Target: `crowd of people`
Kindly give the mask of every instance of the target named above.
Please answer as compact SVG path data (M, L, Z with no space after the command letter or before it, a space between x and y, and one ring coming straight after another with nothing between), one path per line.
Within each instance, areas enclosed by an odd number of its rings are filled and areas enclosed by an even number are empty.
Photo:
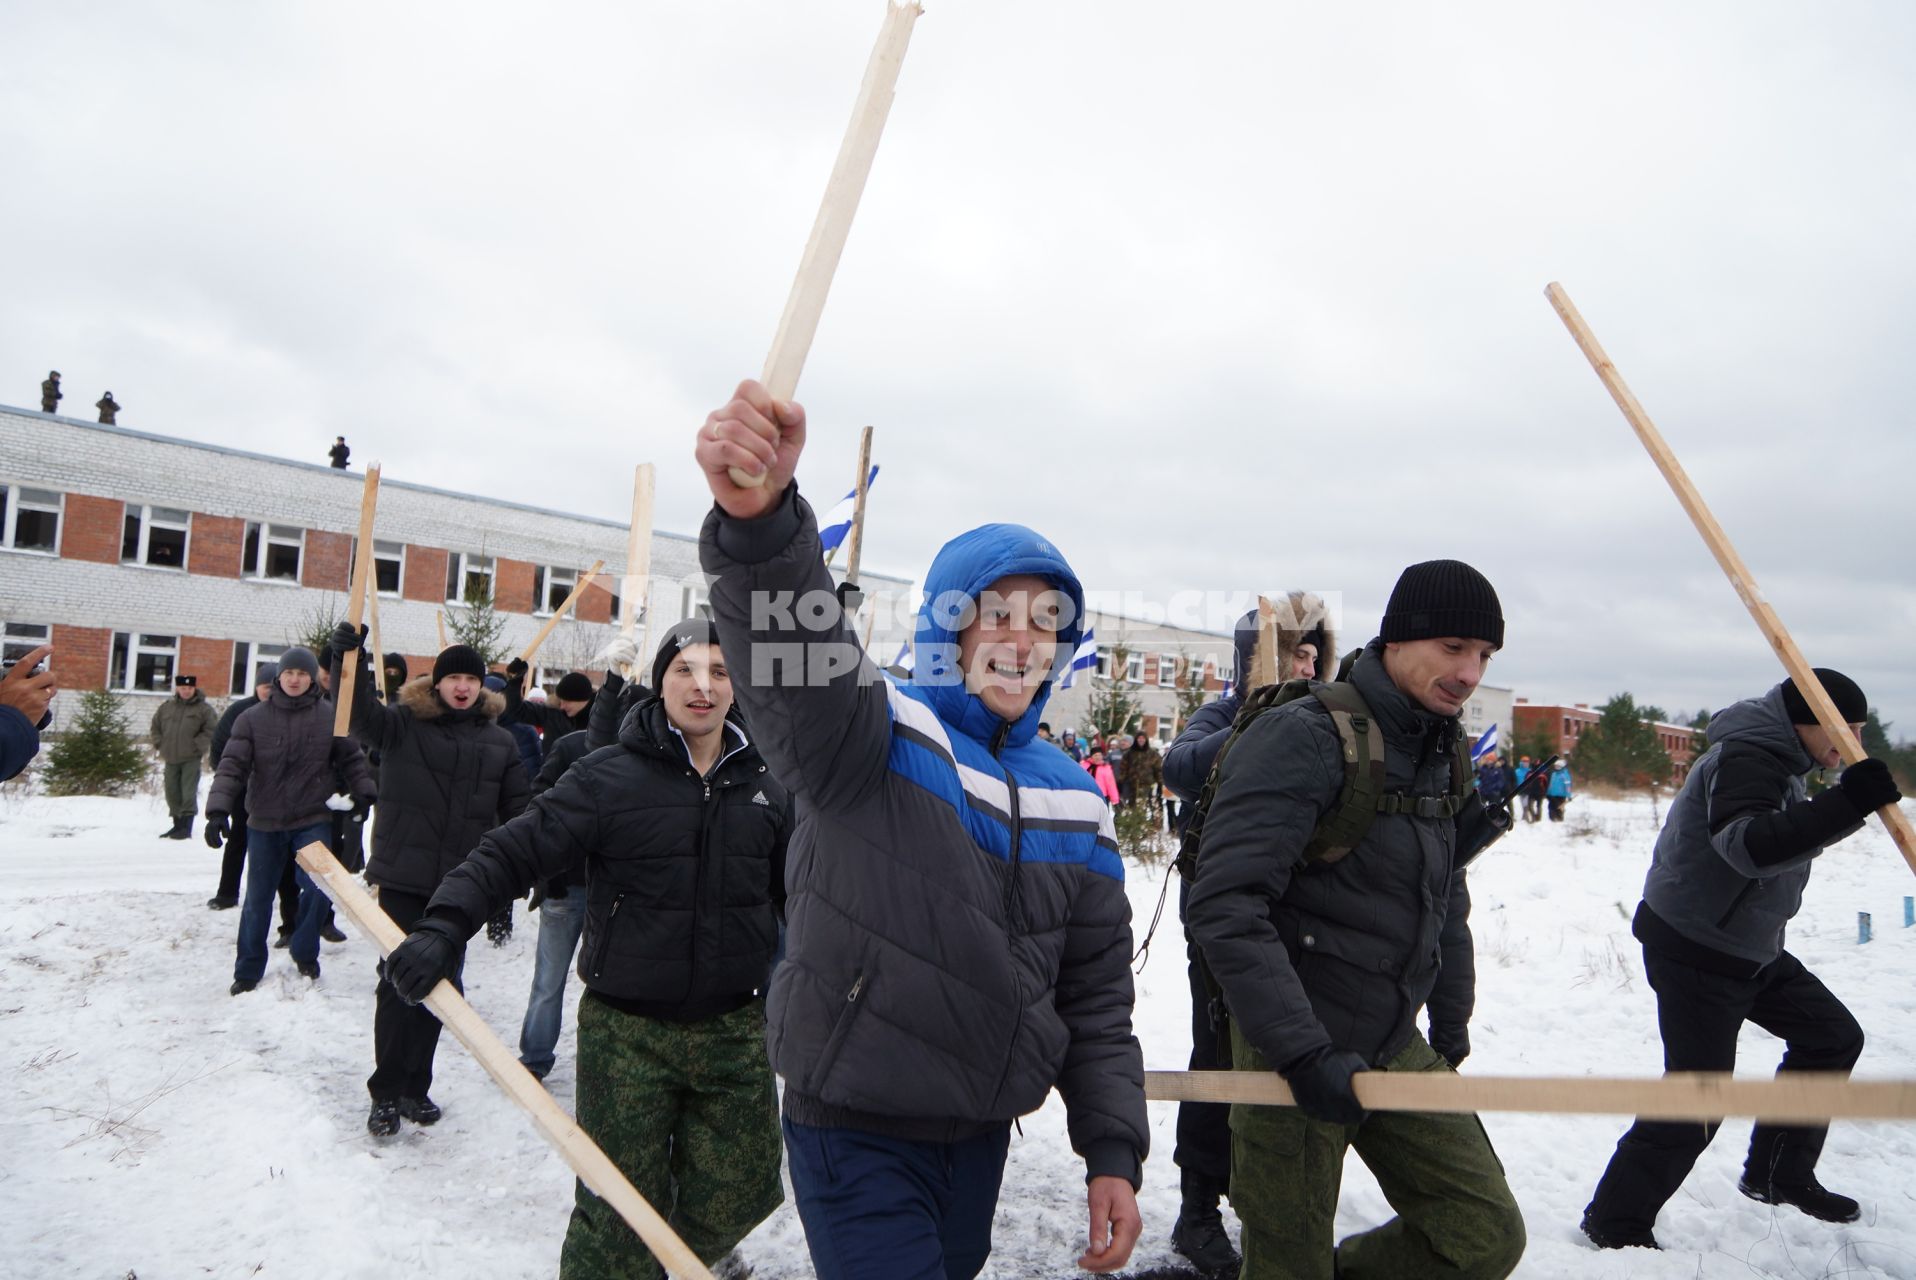
M1169 1243L1205 1277L1509 1276L1523 1255L1527 1228L1503 1166L1476 1116L1368 1109L1359 1094L1368 1073L1452 1073L1468 1058L1476 992L1467 869L1522 814L1561 820L1571 778L1562 760L1471 763L1457 718L1506 638L1496 589L1468 563L1430 559L1400 571L1374 638L1341 660L1321 598L1294 591L1276 626L1250 612L1236 628L1237 671L1273 673L1199 709L1162 756L1146 735L1054 734L1042 717L1056 674L1080 641L1084 592L1056 546L1023 525L989 524L952 537L927 570L913 676L880 676L840 607L795 471L806 440L804 411L748 381L700 427L695 456L715 501L699 540L713 611L659 635L643 681L629 640L535 699L522 662L495 673L471 647L450 645L417 677L391 655L374 672L363 629L341 623L324 649L290 648L260 687L216 718L188 675L152 720L176 840L191 835L201 755L214 761L204 838L227 853L211 908L241 908L231 995L253 991L267 966L274 902L296 971L316 980L331 913L294 851L318 840L366 878L405 937L378 969L367 1129L378 1138L441 1118L430 1092L440 1023L419 1005L441 980L459 986L467 945L529 893L540 911L536 966L520 1039L522 1063L542 1079L555 1066L568 970L577 972L577 1120L703 1261L717 1265L782 1202L785 1163L816 1273L827 1280L965 1280L984 1268L1013 1125L1057 1090L1085 1176L1085 1270L1122 1269L1145 1227L1136 1200L1149 1153L1142 1052L1133 1030L1132 928L1113 811L1173 801L1190 985L1192 1068L1279 1074L1294 1106L1183 1104L1175 1128L1181 1204ZM1787 1040L1782 1070L1848 1070L1862 1051L1861 1027L1783 944L1816 857L1900 794L1883 762L1865 759L1812 799L1803 779L1839 759L1793 682L1720 712L1661 832L1635 920L1671 1069L1728 1070L1744 1020ZM1715 1129L1641 1120L1624 1135L1581 1224L1596 1247L1656 1247L1653 1222ZM1838 1223L1860 1209L1816 1180L1824 1126L1758 1124L1739 1190ZM558 1259L561 1277L658 1276L658 1262L607 1203L580 1183ZM1344 1157L1354 1148L1399 1216L1339 1241L1333 1228ZM44 712L50 671L0 679L0 763ZM1844 718L1859 730L1867 704L1853 680L1817 669ZM332 695L351 670L350 737L334 737ZM769 599L832 601L818 609L759 608ZM1242 1227L1234 1243L1220 1211L1227 1197Z

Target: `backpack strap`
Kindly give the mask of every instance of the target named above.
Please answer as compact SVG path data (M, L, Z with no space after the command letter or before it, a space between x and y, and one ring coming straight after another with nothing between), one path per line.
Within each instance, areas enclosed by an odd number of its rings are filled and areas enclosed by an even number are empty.
M1327 711L1339 739L1345 780L1331 809L1322 817L1302 853L1305 862L1335 863L1362 842L1378 812L1389 812L1384 803L1397 798L1385 794L1386 754L1382 731L1354 685L1342 681L1310 686L1309 691Z

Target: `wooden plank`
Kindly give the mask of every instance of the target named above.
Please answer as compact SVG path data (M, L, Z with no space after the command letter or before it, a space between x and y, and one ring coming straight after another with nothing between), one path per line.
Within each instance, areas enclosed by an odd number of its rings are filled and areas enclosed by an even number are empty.
M1568 1077L1508 1077L1461 1075L1449 1072L1371 1072L1353 1077L1354 1093L1371 1110L1629 1115L1672 1120L1708 1120L1731 1116L1751 1116L1776 1122L1805 1123L1834 1119L1916 1119L1916 1081L1858 1081L1838 1072L1785 1072L1768 1079L1739 1079L1728 1073L1674 1073L1655 1079ZM1294 1106L1289 1088L1276 1072L1226 1071L1146 1071L1146 1099Z
M867 425L862 430L854 493L855 497L852 524L847 536L847 561L845 581L853 586L857 585L862 552L862 544L869 479L869 471L873 426Z
M1624 381L1561 285L1553 282L1544 289L1547 297L1676 496L1774 652L1832 740L1846 765L1860 762L1867 754L1844 720L1786 627L1761 591L1751 573L1660 432ZM1894 803L1878 811L1908 866L1916 873L1916 827Z
M811 345L881 138L912 29L922 7L914 2L890 5L872 52L848 126L760 379L774 400L790 401ZM743 487L763 486L765 474L751 475L736 467L728 471L733 482Z
M713 1280L712 1276L646 1200L486 1024L450 982L441 981L423 1002L477 1059L484 1070L532 1118L536 1127L588 1187L614 1208L672 1275L685 1280ZM403 932L320 842L314 841L297 850L298 861L316 883L384 957L405 940Z
M1277 670L1278 638L1276 607L1270 599L1260 595L1258 602L1258 637L1250 675L1251 683L1240 691L1246 694L1255 689L1278 682L1281 677Z
M655 496L655 464L641 463L635 469L631 523L629 529L624 587L621 594L621 634L634 640L636 653L643 655L646 635L640 628L641 615L645 615L646 630L649 630L649 569ZM636 659L622 674L629 679L638 665Z
M366 470L362 492L362 504L358 529L354 570L350 583L347 620L356 631L363 622L368 581L372 573L374 558L373 534L381 467L376 461ZM335 705L334 737L349 736L352 704L359 665L356 655L339 654L340 674L338 687L332 691Z
M383 701L387 696L383 674L384 668L377 585L375 567L375 578L371 585L368 597L369 621L369 640L371 647L375 686L375 696Z
M596 560L579 580L558 609L543 625L519 656L520 660L526 663L529 669L538 650L556 627L569 613L586 588L593 582L603 569L604 560Z

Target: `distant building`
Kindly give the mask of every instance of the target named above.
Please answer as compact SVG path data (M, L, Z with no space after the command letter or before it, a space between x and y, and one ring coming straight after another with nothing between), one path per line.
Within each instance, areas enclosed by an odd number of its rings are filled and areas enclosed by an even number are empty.
M192 674L212 699L244 693L317 618L344 616L364 479L326 466L0 407L0 640L9 658L50 640L62 690L108 689L136 700L170 696L174 674ZM628 532L626 524L387 478L380 487L374 552L383 650L404 654L414 675L429 671L438 651L440 614L456 615L469 583L484 581L507 624L502 641L514 652L528 643L596 558L606 567L539 652L543 681L585 664L616 631ZM695 537L656 531L652 536L647 636L708 606ZM874 653L899 643L909 580L866 570L860 577L867 596L883 604ZM511 471L500 480L523 490L525 475Z
M1568 758L1573 757L1576 745L1582 734L1600 721L1600 714L1587 704L1561 705L1533 705L1518 697L1512 713L1516 730L1527 737L1543 736L1553 740L1555 752ZM1648 722L1672 762L1671 786L1681 786L1697 753L1695 745L1697 731L1691 727L1658 722Z
M1123 682L1126 694L1141 705L1140 729L1162 747L1172 742L1180 728L1180 691L1195 663L1205 702L1220 696L1226 683L1235 678L1233 641L1231 635L1129 619L1117 614L1087 608L1085 626L1096 632L1098 663L1094 674ZM1080 673L1070 689L1055 689L1045 707L1044 718L1057 732L1068 726L1081 729L1087 722L1093 686L1090 671ZM1058 662L1068 664L1071 655L1061 653ZM1120 649L1125 655L1120 668L1115 655Z
M1465 705L1460 718L1464 729L1473 744L1494 725L1499 733L1497 749L1500 754L1508 755L1513 735L1512 713L1514 694L1510 688L1480 684Z

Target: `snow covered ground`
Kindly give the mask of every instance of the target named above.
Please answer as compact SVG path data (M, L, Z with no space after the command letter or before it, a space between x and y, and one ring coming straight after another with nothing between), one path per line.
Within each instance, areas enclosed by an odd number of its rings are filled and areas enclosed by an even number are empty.
M364 1134L375 953L360 939L324 947L320 983L302 981L279 951L257 993L228 997L237 913L207 911L218 858L201 843L156 840L167 823L155 798L49 800L0 789L0 1106L0 1277L167 1280L177 1277L539 1277L553 1274L572 1193L569 1171L449 1036L442 1043L434 1092L446 1119L380 1144ZM1480 987L1469 1072L1653 1076L1661 1067L1652 1002L1628 928L1655 827L1648 803L1577 801L1566 824L1522 828L1487 855L1473 876ZM1658 1223L1669 1253L1598 1253L1581 1242L1577 1217L1626 1120L1493 1114L1485 1118L1530 1224L1522 1277L1581 1278L1916 1277L1916 1124L1837 1124L1820 1170L1826 1183L1864 1201L1863 1221L1839 1228L1749 1202L1734 1190L1749 1124L1732 1119ZM1916 1075L1916 931L1902 928L1903 898L1916 884L1879 825L1824 858L1792 931L1792 949L1852 1007L1871 1037L1858 1075L1885 1079ZM1083 1230L1082 1168L1069 1152L1056 1099L1015 1134L988 1278L1073 1276ZM1139 985L1138 1029L1152 1068L1183 1067L1188 1026L1182 948L1173 902ZM498 1032L514 1044L529 984L536 925L521 912L513 939L499 950L478 939L467 962L467 995ZM1176 1208L1172 1105L1152 1104L1155 1152L1147 1167L1138 1269L1172 1262L1167 1239ZM797 1280L811 1274L796 1216L789 1203L743 1245L758 1280ZM1339 1213L1340 1232L1361 1229L1390 1214L1373 1182L1353 1157ZM1140 935L1155 908L1163 869L1134 869L1129 883ZM1781 1046L1754 1027L1743 1038L1744 1073L1767 1076ZM571 1105L570 1015L552 1091ZM1857 911L1873 912L1877 939L1857 946Z

